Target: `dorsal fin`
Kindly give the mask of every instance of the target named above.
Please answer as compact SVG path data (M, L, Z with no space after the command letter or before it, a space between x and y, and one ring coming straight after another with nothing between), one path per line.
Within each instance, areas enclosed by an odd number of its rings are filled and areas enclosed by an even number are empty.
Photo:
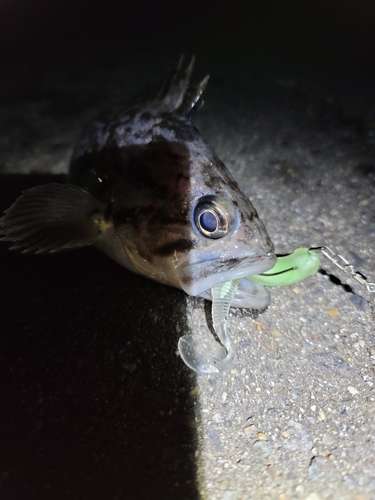
M176 67L172 69L156 90L153 100L162 103L169 111L176 112L185 116L189 116L203 105L201 98L207 84L209 78L208 74L196 87L191 88L189 84L195 61L194 55L189 64L184 68L184 56L181 57Z

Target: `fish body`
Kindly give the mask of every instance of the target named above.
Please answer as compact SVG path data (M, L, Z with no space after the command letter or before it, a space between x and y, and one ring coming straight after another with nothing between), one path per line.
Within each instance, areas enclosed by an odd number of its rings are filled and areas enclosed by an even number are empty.
M195 89L189 86L192 63L185 69L181 60L176 70L148 97L92 121L83 132L74 149L67 185L49 184L25 191L0 220L0 232L5 240L13 242L12 248L18 248L25 252L53 252L84 245L93 244L127 269L168 285L180 288L190 295L210 298L210 290L217 283L237 279L244 284L238 305L245 307L265 307L269 301L269 294L265 286L240 279L267 271L273 267L275 260L272 243L255 209L226 168L192 123L192 114L201 105L201 96L207 82L207 77Z

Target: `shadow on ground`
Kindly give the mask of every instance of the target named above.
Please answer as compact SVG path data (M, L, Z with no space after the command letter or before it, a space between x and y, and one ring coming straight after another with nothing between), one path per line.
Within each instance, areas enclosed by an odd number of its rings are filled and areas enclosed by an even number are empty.
M158 284L128 272L93 248L46 256L27 256L8 251L6 244L0 244L1 276L0 298L2 307L0 344L1 400L0 492L3 499L90 499L94 500L164 498L197 499L196 475L194 459L196 440L194 425L194 402L188 393L196 382L176 354L178 337L186 328L185 297L182 292ZM24 188L57 179L46 176L3 176L0 180L0 209L7 208Z

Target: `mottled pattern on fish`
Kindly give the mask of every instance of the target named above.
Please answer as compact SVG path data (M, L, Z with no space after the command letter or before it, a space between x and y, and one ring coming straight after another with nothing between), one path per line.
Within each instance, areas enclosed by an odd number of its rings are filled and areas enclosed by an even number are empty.
M271 268L275 260L272 243L252 204L239 188L231 175L191 122L191 115L201 104L200 99L208 78L191 90L189 86L192 63L184 70L181 60L179 66L150 97L93 121L87 126L78 142L73 155L68 183L80 186L91 196L92 206L86 215L91 231L87 244L93 243L92 230L96 234L95 245L125 267L163 283L181 288L191 295L207 294L210 288L218 282L259 273ZM30 237L23 239L19 213L25 213L27 206L22 206L22 196L11 208L0 223L5 239L15 242L18 247L35 250L28 242ZM265 289L259 284L249 294L262 295ZM217 230L211 230L210 224L216 218ZM67 249L68 243L60 244L55 250ZM269 300L266 294L262 304ZM32 231L30 222L26 230ZM57 196L51 192L51 200ZM44 251L41 243L39 250ZM37 190L35 196L41 196Z

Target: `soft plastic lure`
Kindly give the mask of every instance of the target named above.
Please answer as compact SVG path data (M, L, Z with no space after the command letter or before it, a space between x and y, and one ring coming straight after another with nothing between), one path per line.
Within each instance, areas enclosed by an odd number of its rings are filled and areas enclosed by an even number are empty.
M247 279L254 282L268 286L286 286L291 285L317 273L320 265L320 259L315 251L305 248L298 248L291 254L278 258L274 267L270 270L261 274L248 277Z
M217 284L211 289L212 295L212 318L214 330L220 342L216 341L214 337L206 337L196 334L183 336L179 339L178 348L181 356L186 365L200 374L219 373L229 370L233 365L235 361L235 351L232 343L227 331L227 317L239 280L233 280Z
M227 330L227 317L239 280L233 280L217 284L211 289L212 297L212 319L215 332L220 342L216 341L213 337L209 338L194 334L181 337L178 344L180 354L185 363L192 369L201 374L218 373L229 370L235 363L235 351ZM278 258L274 267L268 272L248 277L248 280L267 286L287 286L301 281L309 276L316 274L320 265L320 260L315 251L305 248L298 248L292 254Z

